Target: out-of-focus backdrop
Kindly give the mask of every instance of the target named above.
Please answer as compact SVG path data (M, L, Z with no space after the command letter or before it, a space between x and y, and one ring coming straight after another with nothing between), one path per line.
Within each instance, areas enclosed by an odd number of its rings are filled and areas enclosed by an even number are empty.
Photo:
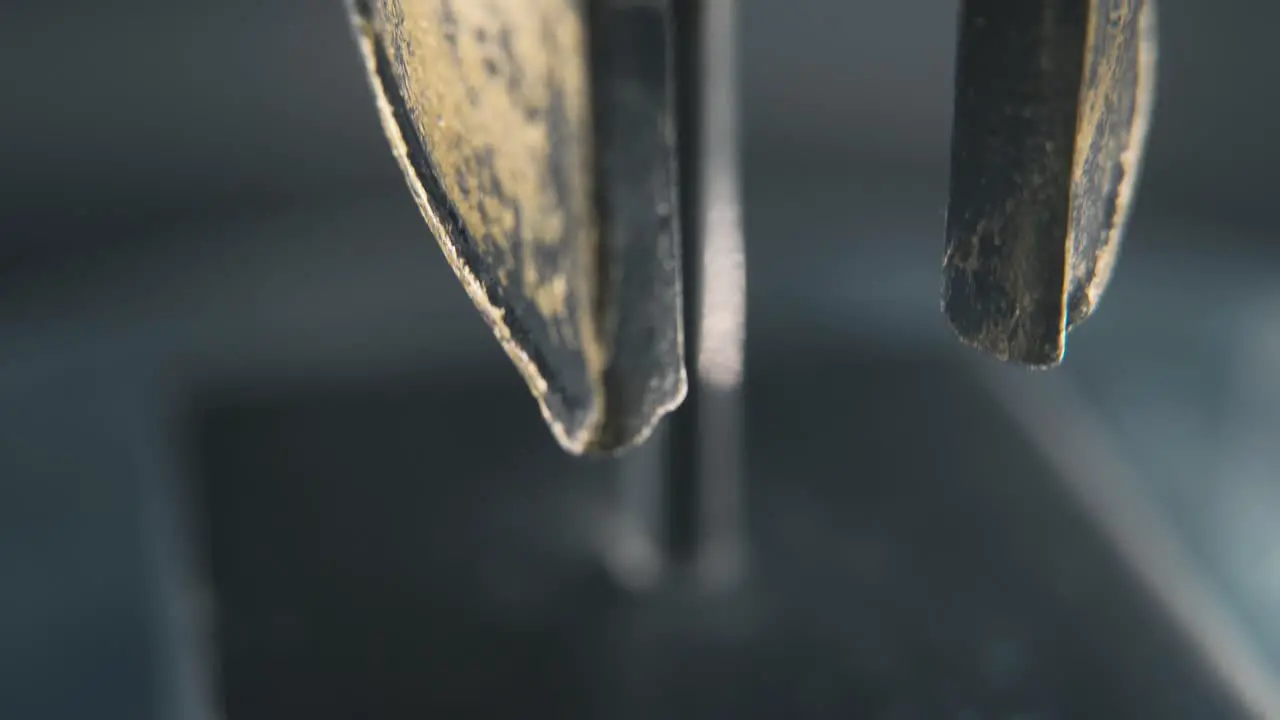
M600 568L623 511L625 467L564 457L428 236L385 144L339 1L227 0L199 3L8 0L0 9L0 717L24 720L487 717L1196 718L1280 717L1280 277L1274 198L1280 187L1278 4L1163 0L1157 112L1136 215L1111 293L1073 338L1065 367L1045 375L997 365L955 345L938 312L956 3L927 1L743 0L742 18L745 208L749 258L747 580L737 591L712 597L618 589Z

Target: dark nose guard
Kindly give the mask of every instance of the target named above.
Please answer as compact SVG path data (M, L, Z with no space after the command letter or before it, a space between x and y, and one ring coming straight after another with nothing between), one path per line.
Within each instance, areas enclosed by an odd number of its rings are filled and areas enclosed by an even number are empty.
M569 453L620 450L644 440L661 417L681 403L686 391L681 313L681 269L676 217L674 102L670 8L668 0L350 0L350 7L388 136L422 214L460 280L531 389L554 436Z
M961 11L944 268L943 310L960 339L1000 358L1034 366L1051 366L1063 360L1067 331L1092 313L1111 276L1137 180L1153 98L1156 50L1154 0L964 0Z

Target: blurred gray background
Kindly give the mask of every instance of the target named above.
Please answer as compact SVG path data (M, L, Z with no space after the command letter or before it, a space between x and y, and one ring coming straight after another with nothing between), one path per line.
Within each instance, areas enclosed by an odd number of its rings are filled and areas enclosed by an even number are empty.
M1274 3L1162 1L1158 104L1136 216L1112 292L1073 340L1066 368L1044 376L1000 367L955 346L937 311L956 4L924 1L744 0L742 70L751 321L748 366L750 580L746 589L717 600L617 592L597 577L600 538L619 514L617 466L564 458L426 233L383 139L339 1L240 0L200 3L7 0L0 8L0 718L497 717L533 709L566 717L1183 718L1280 717L1280 454L1272 439L1280 427L1280 255L1272 215L1280 168Z

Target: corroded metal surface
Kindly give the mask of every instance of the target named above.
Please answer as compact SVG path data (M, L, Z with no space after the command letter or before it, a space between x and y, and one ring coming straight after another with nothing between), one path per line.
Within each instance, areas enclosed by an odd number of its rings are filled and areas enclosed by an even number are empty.
M1110 279L1136 186L1154 93L1156 40L1154 0L1047 0L1040 2L969 0L963 3L958 57L944 276L944 313L961 339L1006 360L1045 367L1062 361L1068 330L1091 314Z
M578 0L352 0L351 7L387 134L422 213L458 277L527 382L557 440L570 452L621 449L642 440L661 416L679 403L686 391L680 338L677 241L669 221L672 187L663 170L670 164L671 137L643 147L649 154L632 162L615 157L617 129L610 97L597 97L601 79L592 64L602 45L596 34L610 29L617 19ZM631 78L646 105L631 110L641 117L666 113L667 62L662 52L646 58L648 74ZM648 213L619 210L619 188L643 194ZM649 16L663 20L662 3L652 2ZM660 296L660 302L636 302L634 297ZM657 24L659 52L666 27Z

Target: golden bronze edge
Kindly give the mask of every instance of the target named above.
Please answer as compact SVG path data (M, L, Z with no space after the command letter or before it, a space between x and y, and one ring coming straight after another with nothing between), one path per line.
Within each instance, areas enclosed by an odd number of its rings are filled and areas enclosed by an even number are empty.
M590 379L595 387L593 406L581 432L571 433L555 417L546 402L548 383L536 365L514 339L505 322L504 311L493 304L482 284L460 259L453 236L431 203L424 187L409 159L407 144L381 81L382 73L378 66L375 33L366 18L358 11L354 0L347 0L348 10L357 33L357 40L366 67L384 131L391 143L393 152L418 207L448 262L503 349L516 367L535 397L542 416L558 443L569 453L579 456L590 449L603 421L602 392L599 368L589 368ZM599 338L593 334L585 345L595 344L599 348ZM647 430L656 425L659 415Z

